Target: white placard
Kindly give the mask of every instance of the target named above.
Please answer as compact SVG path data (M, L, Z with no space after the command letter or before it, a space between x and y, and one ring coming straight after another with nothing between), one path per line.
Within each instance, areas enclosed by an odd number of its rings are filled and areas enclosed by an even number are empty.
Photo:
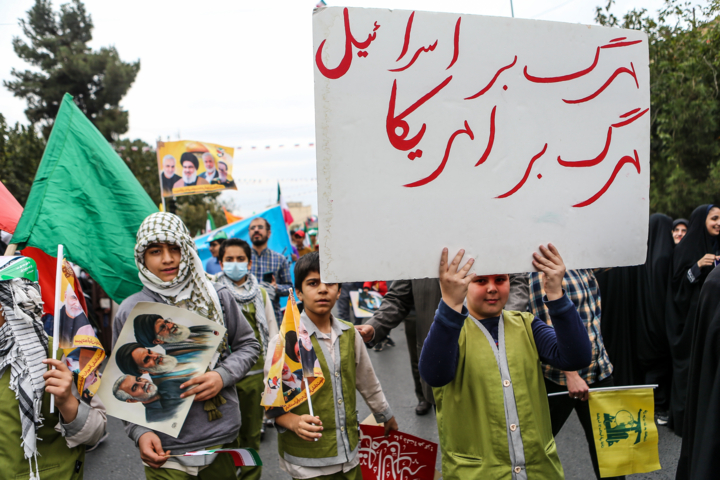
M531 254L540 244L555 243L570 269L640 264L645 261L649 203L649 147L650 103L647 35L639 31L542 21L415 11L332 7L315 10L313 21L320 252L322 280L330 282L436 277L441 248L448 247L453 255L460 247L477 260L473 271L480 274L532 271Z

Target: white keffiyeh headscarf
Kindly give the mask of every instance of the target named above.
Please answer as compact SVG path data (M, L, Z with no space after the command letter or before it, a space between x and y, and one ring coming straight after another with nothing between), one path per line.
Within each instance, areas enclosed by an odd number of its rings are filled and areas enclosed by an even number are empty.
M267 354L269 331L265 311L265 305L262 293L257 280L253 274L247 273L246 280L247 292L241 292L236 289L233 281L222 271L216 277L218 283L226 285L234 297L241 307L252 302L255 308L255 317L260 336L262 351Z
M187 228L179 217L173 214L164 212L159 212L150 215L143 222L138 230L135 249L135 259L139 272L139 277L144 286L158 294L172 305L187 309L224 326L224 321L219 298L216 291L211 282L211 277L205 273L194 243ZM145 267L144 255L149 245L161 243L172 244L181 247L181 259L177 276L171 282L164 282Z
M37 431L44 425L41 413L45 384L43 376L48 367L41 361L48 357L48 339L41 322L42 310L42 302L38 284L22 278L14 279L0 282L0 303L6 323L0 328L0 370L11 367L10 388L18 398L22 431L22 447L30 465L30 480L39 479L37 460ZM31 465L34 458L35 468Z

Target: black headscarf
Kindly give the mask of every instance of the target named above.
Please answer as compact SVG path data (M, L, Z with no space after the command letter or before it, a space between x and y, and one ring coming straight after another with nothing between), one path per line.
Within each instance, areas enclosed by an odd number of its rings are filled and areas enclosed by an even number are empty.
M696 208L691 215L687 233L675 249L668 293L666 316L666 324L673 362L673 380L670 413L670 425L678 435L682 435L688 382L688 371L692 338L692 330L689 326L695 319L701 289L708 274L712 271L713 267L702 267L697 281L691 283L687 272L707 253L716 253L717 245L715 237L711 236L707 230L706 221L709 212L713 206L705 204Z
M697 312L693 326L693 337L689 372L687 400L681 454L676 477L678 480L715 478L720 470L720 419L720 334L720 268L716 268L707 278L700 293Z

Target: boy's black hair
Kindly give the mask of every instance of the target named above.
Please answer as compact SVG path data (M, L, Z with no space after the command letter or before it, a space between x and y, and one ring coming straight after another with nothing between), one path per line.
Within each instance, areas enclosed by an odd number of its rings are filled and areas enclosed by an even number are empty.
M218 254L218 260L222 261L224 257L224 254L227 248L233 246L237 246L241 247L244 251L249 261L251 260L251 248L249 244L243 240L235 238L230 238L225 240L224 240L220 247Z
M319 273L320 269L319 254L318 252L311 252L299 258L294 268L295 286L296 291L302 292L302 283L309 274L314 272ZM338 283L338 287L340 288L342 284Z

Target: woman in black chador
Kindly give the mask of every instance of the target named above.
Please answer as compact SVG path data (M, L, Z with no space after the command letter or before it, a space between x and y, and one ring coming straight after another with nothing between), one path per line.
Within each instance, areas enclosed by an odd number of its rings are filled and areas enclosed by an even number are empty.
M700 293L696 317L692 325L692 347L689 365L687 400L681 452L676 480L717 478L720 467L720 410L720 335L720 268L716 268L708 275Z
M655 390L655 412L659 422L667 423L672 375L672 364L666 328L666 303L669 279L675 245L672 234L672 219L665 214L652 214L650 218L646 264L639 270L638 299L640 306L640 319L638 333L638 357L645 374L644 383L659 385Z
M696 316L701 289L708 275L716 265L719 252L718 237L720 230L720 208L712 205L701 205L694 210L691 216L687 234L675 248L667 303L666 324L673 362L673 380L672 385L669 426L674 428L676 434L682 435L688 384L688 371L692 338L692 325Z

